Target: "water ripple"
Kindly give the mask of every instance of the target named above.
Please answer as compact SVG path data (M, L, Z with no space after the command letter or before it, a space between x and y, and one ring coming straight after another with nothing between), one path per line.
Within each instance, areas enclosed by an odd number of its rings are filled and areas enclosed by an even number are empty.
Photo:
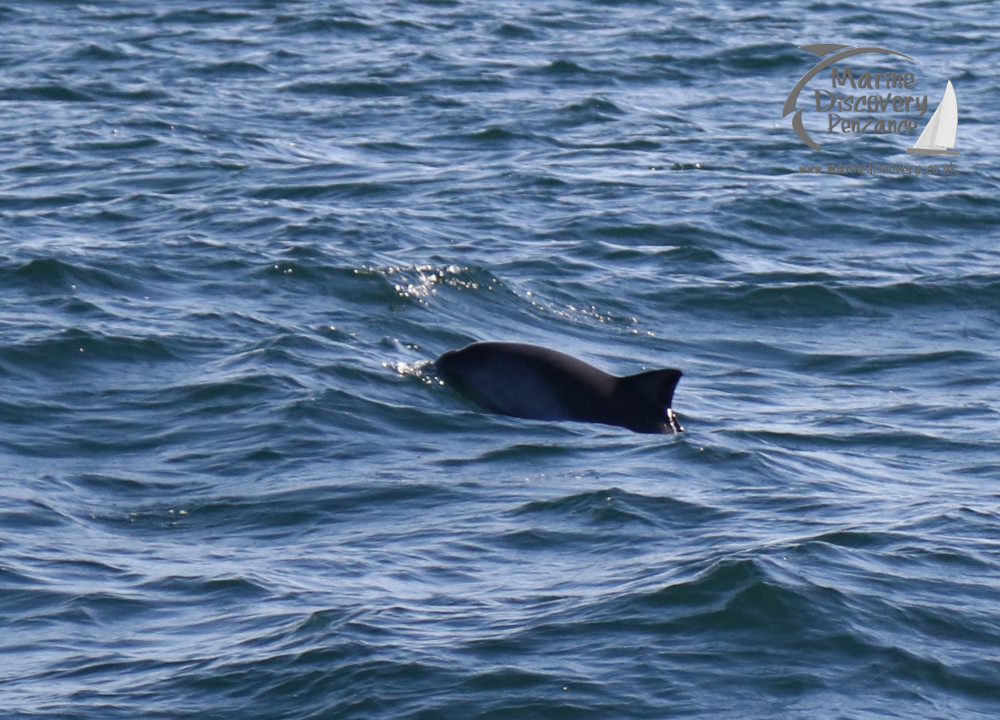
M2 5L0 194L0 619L5 718L521 718L804 717L991 717L997 702L998 373L997 173L986 153L998 95L990 3L894 8L885 3L662 4L513 1L502 6L478 2L190 5L31 3ZM960 99L958 174L897 177L799 173L803 163L911 163L906 137L829 137L819 155L799 143L779 104L812 61L801 38L847 43L857 36L911 55L919 92L936 98L949 77ZM621 375L671 365L686 372L675 403L688 431L676 437L639 436L618 428L489 416L444 385L429 363L442 352L481 339L552 345Z

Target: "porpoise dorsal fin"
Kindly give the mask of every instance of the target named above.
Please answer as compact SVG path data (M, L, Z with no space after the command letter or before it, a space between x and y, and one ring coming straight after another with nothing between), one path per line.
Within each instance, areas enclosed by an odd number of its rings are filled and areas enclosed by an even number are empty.
M665 411L671 407L673 395L677 384L682 376L682 371L675 369L660 369L622 377L618 380L620 385L641 396L649 399Z

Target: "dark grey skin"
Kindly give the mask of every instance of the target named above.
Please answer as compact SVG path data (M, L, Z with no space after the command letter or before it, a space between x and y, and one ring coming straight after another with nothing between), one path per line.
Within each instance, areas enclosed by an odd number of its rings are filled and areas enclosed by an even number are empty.
M624 427L636 432L669 434L683 431L671 406L674 390L682 374L678 369L655 370L623 377L614 376L576 358L547 348L525 344L496 342L481 342L444 353L433 365L446 382L487 410L501 414L524 418L592 422Z

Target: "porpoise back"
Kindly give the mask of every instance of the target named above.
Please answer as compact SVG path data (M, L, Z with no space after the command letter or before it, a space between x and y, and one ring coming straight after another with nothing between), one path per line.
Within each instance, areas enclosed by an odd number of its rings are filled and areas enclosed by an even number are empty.
M444 353L434 364L447 383L486 409L497 413L524 418L592 422L621 426L637 432L652 433L673 433L682 431L671 406L674 389L683 373L675 369L654 370L623 377L617 377L574 357L543 347L525 344L500 342L482 342Z

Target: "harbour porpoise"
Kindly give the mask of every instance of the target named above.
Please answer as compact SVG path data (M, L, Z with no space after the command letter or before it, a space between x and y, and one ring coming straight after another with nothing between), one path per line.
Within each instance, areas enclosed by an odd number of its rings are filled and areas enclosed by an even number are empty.
M478 342L460 349L446 352L433 363L446 382L487 410L498 413L522 418L592 422L625 427L636 432L669 434L683 431L671 406L674 390L682 374L680 370L670 369L655 370L622 377L617 377L574 357L540 346L503 342Z

